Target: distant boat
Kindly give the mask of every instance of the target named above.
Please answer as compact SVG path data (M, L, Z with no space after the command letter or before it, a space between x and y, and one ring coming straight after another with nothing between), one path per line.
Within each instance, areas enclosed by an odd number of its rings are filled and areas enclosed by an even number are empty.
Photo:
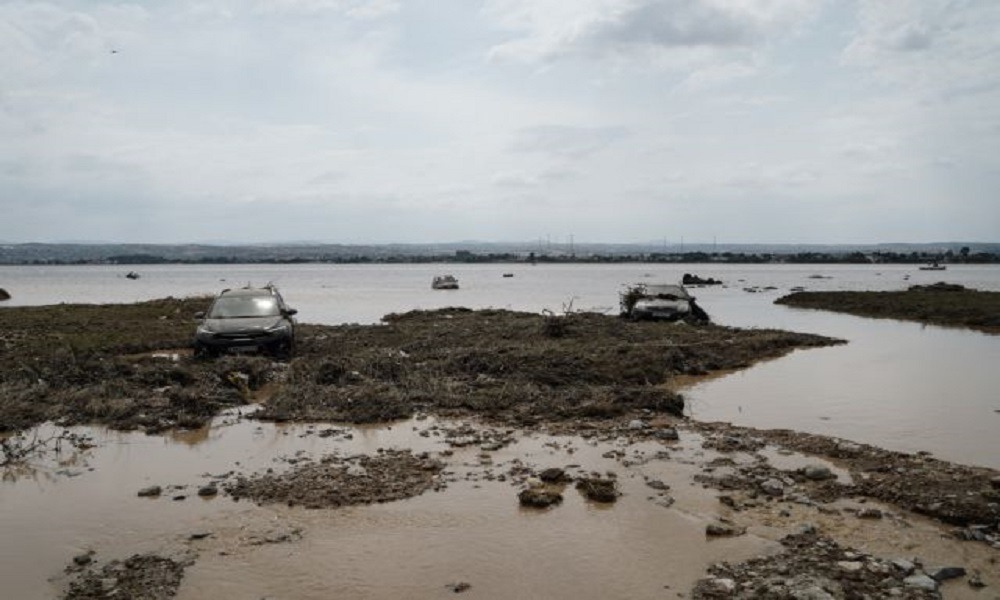
M135 280L140 278L140 276L137 272L133 271L130 271L124 276L129 279Z
M919 270L932 271L942 270L946 270L946 266L940 264L936 261L929 264L919 267Z
M512 273L503 273L502 277L506 278L510 278L514 277L514 274Z
M432 289L458 289L459 285L458 280L453 276L449 274L436 276L432 279Z

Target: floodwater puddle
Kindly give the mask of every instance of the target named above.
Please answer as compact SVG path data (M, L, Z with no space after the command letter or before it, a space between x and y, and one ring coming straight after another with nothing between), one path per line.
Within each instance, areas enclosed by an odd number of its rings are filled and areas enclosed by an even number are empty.
M62 572L75 556L91 551L97 566L141 552L198 557L186 571L177 598L232 597L355 598L436 597L453 595L455 583L469 583L468 597L607 597L662 598L665 593L685 592L713 561L743 559L777 549L774 542L754 535L708 540L704 525L722 510L713 492L692 483L702 451L694 433L678 442L636 442L624 437L592 438L557 436L426 418L368 427L321 424L272 424L246 419L244 408L219 417L208 428L159 436L84 427L69 430L92 438L94 446L79 454L70 468L56 455L42 455L29 475L16 476L0 483L0 577L12 598L55 598L72 577ZM197 491L208 482L284 468L329 455L371 455L390 448L406 448L444 462L443 489L400 501L327 510L236 502L224 494L202 498ZM587 499L570 484L563 489L563 502L549 509L521 508L517 495L543 468L563 468L568 475L615 478L620 495L616 503L602 504ZM158 497L138 497L139 489L161 486Z
M847 471L828 461L768 446L755 451L722 452L710 448L709 437L681 426L678 441L652 439L626 428L560 435L422 416L388 425L274 424L247 418L257 407L252 405L226 411L205 428L157 436L92 428L71 428L69 433L90 442L69 452L42 454L26 468L0 482L0 577L12 598L56 598L75 575L64 571L74 558L90 551L96 567L140 552L190 559L176 598L444 598L460 590L468 597L661 598L686 594L713 562L736 562L781 551L777 540L808 522L845 544L886 557L917 557L926 565L960 563L993 586L994 551L989 546L941 539L947 529L928 520L872 502L841 499L826 505L757 499L735 505L719 502L720 491L699 483L698 474L715 474L761 461L780 471L795 471L810 465L826 466L844 485L851 482ZM325 458L385 455L398 448L442 463L439 484L420 495L400 501L317 509L233 499L224 492L227 481L268 472L279 474ZM544 470L561 469L568 481L557 486L563 501L546 509L522 507L517 493L540 482ZM619 497L612 503L594 502L572 485L583 477L614 481ZM706 525L724 520L746 528L747 535L707 537ZM941 588L947 598L968 598L968 586L950 583ZM209 482L218 482L221 493L203 497L198 491ZM160 494L141 498L138 491L160 485ZM39 427L39 436L59 434L61 428ZM861 517L863 510L878 508L879 518Z

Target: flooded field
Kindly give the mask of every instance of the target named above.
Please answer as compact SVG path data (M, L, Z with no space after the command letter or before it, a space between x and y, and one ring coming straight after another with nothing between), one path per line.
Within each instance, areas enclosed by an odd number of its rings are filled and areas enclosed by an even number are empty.
M727 285L693 291L717 323L750 328L778 328L846 339L848 344L803 349L752 366L674 379L691 420L634 406L635 414L572 416L567 423L530 419L533 425L427 415L368 425L255 420L256 405L231 408L204 427L144 432L44 425L22 439L44 440L69 433L57 453L54 443L4 473L0 488L0 581L11 598L170 597L127 593L131 555L144 556L136 565L167 564L166 573L137 571L179 598L420 598L466 597L608 598L714 597L711 590L732 585L778 593L766 570L746 561L765 556L795 576L798 593L818 587L877 598L990 598L1000 586L998 570L1000 481L994 472L939 461L1000 468L1000 408L994 390L1000 388L1000 336L775 306L773 300L794 286L822 289L902 289L922 276L914 270L819 266L795 269L722 267L698 273L723 279ZM108 268L72 271L0 268L2 283L21 304L128 301L209 293L230 281L276 279L304 323L374 322L385 313L447 305L614 312L619 284L651 279L677 280L682 272L645 265L529 268L502 279L509 266L452 268L464 286L456 292L431 292L430 276L445 267L428 265L399 269L302 265L290 267L148 267L139 281L127 281ZM399 456L414 456L413 473L389 467L387 486L358 503L341 495L321 509L237 494L247 482L274 488L272 480L316 467L309 485L322 492L323 469L354 486L377 472L364 461ZM179 349L127 355L137 374L152 381L168 376L195 383L213 381L211 368L180 377L190 355ZM932 276L982 289L1000 289L1000 269L972 268ZM716 420L763 429L785 428L843 438L834 439L706 424ZM806 566L796 562L796 542L825 551ZM305 351L326 352L343 341L319 336ZM552 505L533 508L521 497L528 491ZM472 380L468 391L499 385L490 378ZM235 394L211 383L223 406ZM387 378L401 377L391 364L379 362ZM429 482L425 487L407 488L415 473ZM467 363L467 357L440 364L452 370ZM902 456L852 442L915 453ZM478 354L476 370L497 367ZM276 391L265 386L254 392L264 401ZM953 580L938 567L963 568ZM337 396L339 411L352 401Z
M273 281L280 285L288 302L299 309L300 321L308 323L371 323L392 312L453 306L506 308L531 311L593 310L613 314L618 311L618 292L624 284L646 281L678 281L686 271L723 280L724 285L691 289L716 323L741 327L771 327L849 340L846 346L798 352L781 360L707 381L686 390L690 414L698 419L721 420L761 427L782 427L840 436L904 451L928 451L941 458L1000 468L1000 402L994 392L1000 385L1000 336L968 331L777 306L772 301L798 287L813 290L901 290L942 280L981 290L1000 291L1000 266L950 265L946 272L922 271L915 265L515 265L448 265L163 265L142 267L140 280L124 279L125 270L114 267L0 267L0 284L14 295L4 306L33 305L66 302L129 302L169 296L212 295L222 287ZM431 277L442 272L454 273L462 284L459 290L431 291Z

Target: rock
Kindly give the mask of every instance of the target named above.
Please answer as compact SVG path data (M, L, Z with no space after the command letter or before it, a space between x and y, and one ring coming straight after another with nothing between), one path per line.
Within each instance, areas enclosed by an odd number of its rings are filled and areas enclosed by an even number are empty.
M979 573L974 573L968 580L968 585L975 589L980 589L986 586L986 585L982 580Z
M811 523L804 523L799 525L797 529L797 533L801 535L812 535L817 533L817 529L815 525Z
M565 481L568 479L563 469L555 467L545 469L539 473L539 479L544 482L551 483L556 483Z
M636 419L628 422L628 429L633 430L641 430L646 428L647 424L641 420Z
M926 590L929 591L934 591L938 589L938 584L934 579L922 573L912 575L904 579L904 584L908 587Z
M457 582L446 585L447 589L455 593L461 593L466 591L472 587L470 583L464 582Z
M961 577L966 575L966 570L962 567L946 566L944 567L938 567L925 570L932 579L939 582Z
M914 571L915 567L914 563L908 560L902 558L899 558L891 560L891 564L906 575L908 575Z
M192 533L188 536L190 540L199 540L204 539L211 536L211 532L205 531L200 531L198 532Z
M858 512L858 518L865 519L880 519L884 517L882 511L876 508L866 508Z
M697 585L701 589L713 596L727 596L733 594L736 588L736 584L734 580L729 578L722 578L713 577L701 580Z
M653 434L658 439L666 441L675 441L679 440L679 435L676 429L672 427L665 427L658 430Z
M156 497L162 494L162 490L161 486L157 485L153 485L139 490L136 496L143 497Z
M784 492L784 484L779 480L774 477L763 482L760 487L763 492L771 496L781 496Z
M198 489L198 495L202 497L212 497L218 494L218 487L214 484L209 484L202 487Z
M804 582L797 582L788 592L791 598L795 600L836 600L836 597L827 592L818 584L807 580Z
M746 528L723 522L711 522L706 527L706 535L712 537L730 537L742 535L746 533Z
M816 481L837 478L828 467L821 465L808 465L802 469L802 474L808 479Z
M547 488L543 486L534 486L521 491L518 496L521 505L536 508L546 508L562 502L563 498L559 492Z
M648 480L646 483L647 486L653 489L660 490L666 490L670 489L670 486L662 481L657 479L652 480Z
M4 288L0 288L0 301L10 300L11 296Z
M88 552L73 557L73 563L78 566L84 566L90 564L92 561L92 552Z
M1000 490L1000 476L996 476L992 478L991 477L990 483L993 488L996 489ZM1000 410L999 410L995 412L1000 412Z
M838 561L837 566L842 570L848 572L855 572L860 571L863 567L863 563L858 561Z

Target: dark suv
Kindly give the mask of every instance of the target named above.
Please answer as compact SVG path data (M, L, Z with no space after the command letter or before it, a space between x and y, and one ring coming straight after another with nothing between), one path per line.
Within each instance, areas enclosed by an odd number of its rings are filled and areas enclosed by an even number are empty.
M202 321L197 328L194 343L195 355L200 357L217 355L223 352L250 352L263 351L279 357L288 357L293 353L295 337L295 321L292 317L298 312L288 307L273 284L260 288L249 287L223 290L215 299L207 312L194 315Z

